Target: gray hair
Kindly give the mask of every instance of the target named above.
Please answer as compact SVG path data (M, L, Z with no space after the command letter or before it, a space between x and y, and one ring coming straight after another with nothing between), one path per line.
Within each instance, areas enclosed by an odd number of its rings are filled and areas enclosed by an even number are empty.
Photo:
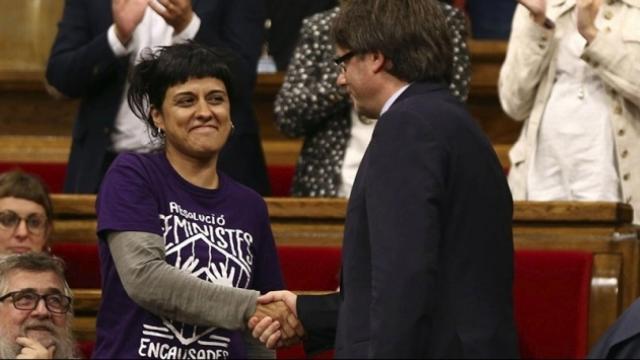
M55 274L60 278L64 285L63 294L72 298L72 292L66 281L64 272L65 268L64 261L57 257L41 252L28 252L28 253L4 256L0 260L0 294L4 294L8 289L7 277L12 271L20 270L34 272L51 272Z
M8 284L7 279L9 274L15 271L40 272L51 272L60 278L64 285L63 294L72 298L72 292L65 279L64 273L65 267L63 260L57 257L41 252L29 252L23 254L9 255L0 257L0 295L4 295L8 290ZM54 334L56 350L52 357L55 359L75 359L79 358L77 349L70 325L73 319L73 311L66 318L66 326L60 329L55 329ZM12 339L7 339L0 336L0 358L16 358L21 350L21 346ZM21 334L24 332L25 322L20 329Z

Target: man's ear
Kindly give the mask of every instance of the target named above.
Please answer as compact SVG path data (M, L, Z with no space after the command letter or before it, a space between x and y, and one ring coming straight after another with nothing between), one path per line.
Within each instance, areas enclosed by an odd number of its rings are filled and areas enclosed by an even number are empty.
M388 71L390 68L390 60L385 57L381 52L377 51L378 52L371 53L372 63L373 72L376 73L383 71Z
M160 110L152 106L150 110L150 113L154 124L157 129L164 131L165 127L164 118Z

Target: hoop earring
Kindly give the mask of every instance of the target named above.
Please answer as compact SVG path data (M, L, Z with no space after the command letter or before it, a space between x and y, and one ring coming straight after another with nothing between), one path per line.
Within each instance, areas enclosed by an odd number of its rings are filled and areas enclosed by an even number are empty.
M165 131L163 129L159 128L158 129L158 133L159 137L164 138L165 136Z

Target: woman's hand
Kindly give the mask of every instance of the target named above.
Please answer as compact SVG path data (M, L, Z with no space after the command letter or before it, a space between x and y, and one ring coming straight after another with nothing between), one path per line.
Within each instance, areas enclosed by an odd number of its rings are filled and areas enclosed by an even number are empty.
M577 14L577 25L579 33L586 39L587 43L590 43L595 37L598 31L598 30L595 26L595 20L603 0L577 0L576 4Z
M518 0L519 3L529 10L532 19L536 23L548 29L553 29L555 25L551 20L546 17L546 0Z

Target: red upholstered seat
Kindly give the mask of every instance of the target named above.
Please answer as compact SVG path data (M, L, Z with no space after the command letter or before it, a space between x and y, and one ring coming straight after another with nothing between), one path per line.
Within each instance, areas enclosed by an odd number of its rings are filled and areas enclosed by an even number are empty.
M51 193L62 193L66 171L67 163L50 163L28 162L0 162L0 173L11 170L20 169L26 172L38 175L48 187ZM289 196L292 182L295 171L295 166L291 165L269 165L267 170L269 179L271 186L271 196L278 197L285 197Z
M517 251L515 257L514 306L520 344L520 353L522 358L585 358L587 349L590 285L592 270L592 254L587 252L567 251Z
M278 246L278 250L281 267L285 281L286 288L290 290L301 291L310 291L317 290L335 291L339 283L339 273L341 262L341 248L335 247L282 246ZM277 359L301 359L307 357L301 345L285 348L277 349ZM327 351L315 355L310 358L323 359L333 358L333 351Z
M339 272L341 261L341 248L336 247L284 246L279 246L278 251L281 267L285 281L285 287L290 290L297 291L317 291L321 290L332 291L337 289L339 282Z
M27 162L0 162L0 173L12 170L20 169L21 170L33 174L38 175L44 183L48 186L48 190L52 193L60 193L63 191L63 187L67 164L65 163L49 163Z
M78 344L79 355L84 359L90 359L95 345L95 341L79 341Z
M278 197L286 197L290 196L290 191L295 171L295 166L289 165L269 165L267 170L270 183L271 187L271 196Z
M95 243L91 244L71 243L57 243L52 246L52 253L57 256L61 257L65 261L67 269L66 270L67 280L71 288L101 288L100 271L100 265L97 247Z

